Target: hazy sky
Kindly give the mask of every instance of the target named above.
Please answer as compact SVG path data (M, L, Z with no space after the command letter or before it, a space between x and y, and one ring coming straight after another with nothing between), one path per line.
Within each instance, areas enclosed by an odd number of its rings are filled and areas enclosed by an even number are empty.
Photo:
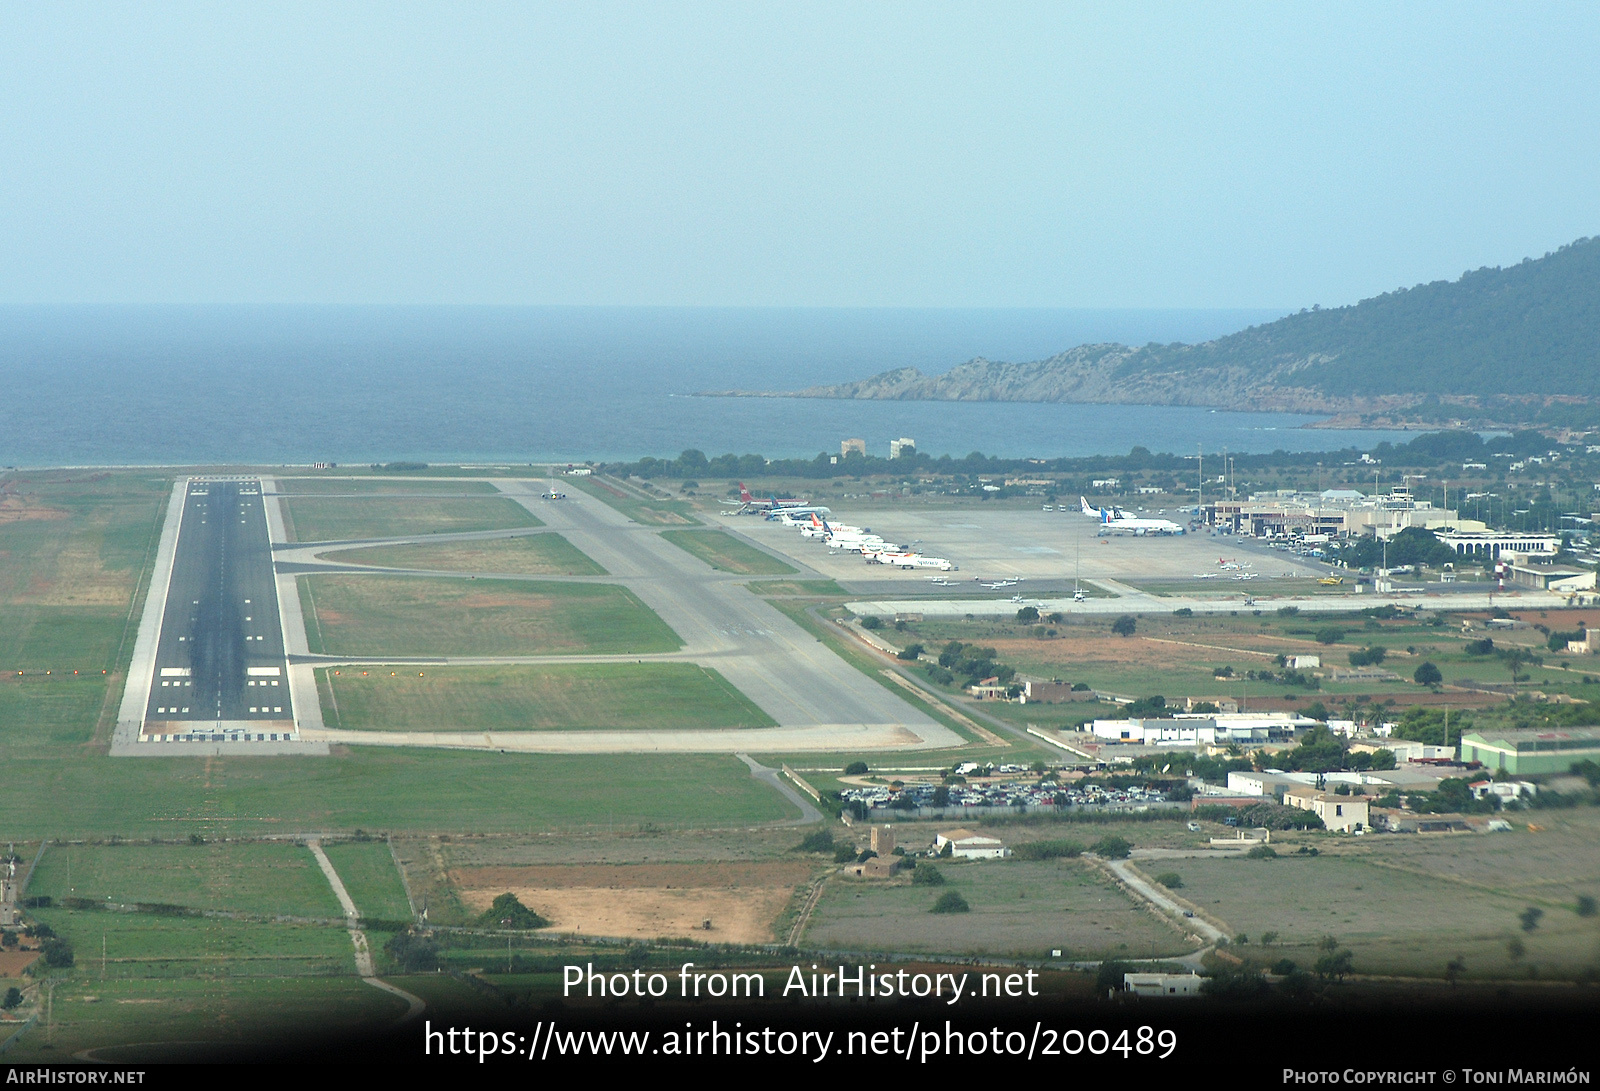
M1325 306L1532 255L1600 230L1600 4L1042 5L670 4L23 4L0 5L0 302L322 302L1147 307Z

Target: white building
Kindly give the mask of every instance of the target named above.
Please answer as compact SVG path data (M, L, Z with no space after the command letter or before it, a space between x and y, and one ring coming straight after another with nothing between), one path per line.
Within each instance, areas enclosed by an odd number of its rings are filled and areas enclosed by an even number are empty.
M916 446L914 439L903 437L902 438L890 441L890 460L897 459L908 452L914 453Z
M1195 997L1201 995L1202 978L1197 974L1125 973L1124 978L1124 989L1141 997Z
M934 844L936 851L942 855L946 845L950 845L952 857L967 859L996 859L1006 857L1010 852L999 839L980 834L964 828L937 833Z

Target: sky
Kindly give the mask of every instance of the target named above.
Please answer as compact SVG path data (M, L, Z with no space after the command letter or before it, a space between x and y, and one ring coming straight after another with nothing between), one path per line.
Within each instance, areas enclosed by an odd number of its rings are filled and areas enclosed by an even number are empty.
M73 4L0 5L0 303L574 304L579 305L1185 308L1330 306L1539 254L1600 230L1599 4L1247 4L473 3Z

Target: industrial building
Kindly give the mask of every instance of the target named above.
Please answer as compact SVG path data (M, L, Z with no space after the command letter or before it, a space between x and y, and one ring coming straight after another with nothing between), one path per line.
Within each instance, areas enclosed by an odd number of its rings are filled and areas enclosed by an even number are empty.
M1480 762L1487 768L1515 775L1536 775L1568 772L1573 764L1586 760L1600 761L1600 727L1582 727L1556 730L1468 731L1461 739L1461 761Z

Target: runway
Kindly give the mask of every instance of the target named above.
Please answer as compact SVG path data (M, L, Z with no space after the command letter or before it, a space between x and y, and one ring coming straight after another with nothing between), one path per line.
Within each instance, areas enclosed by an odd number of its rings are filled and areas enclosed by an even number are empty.
M295 708L287 684L286 663L261 486L256 478L195 478L173 494L178 524L154 654L148 657L150 676L137 739L142 743L171 745L204 742L293 742Z

